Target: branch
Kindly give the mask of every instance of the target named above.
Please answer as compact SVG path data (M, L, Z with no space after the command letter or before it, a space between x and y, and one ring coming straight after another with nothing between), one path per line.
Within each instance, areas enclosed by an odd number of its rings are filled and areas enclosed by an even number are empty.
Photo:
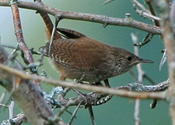
M155 16L156 15L151 15L154 13L150 13L150 11L145 8L141 3L136 0L130 0L133 2L133 6L136 11L136 13L137 13L141 16L145 17L154 21L155 22L156 21L160 21L160 18ZM141 8L143 10L139 10L137 7L137 6ZM152 12L152 11L151 10L151 12ZM154 11L153 10L153 12L154 12ZM156 26L157 26L157 25L156 24Z
M5 99L6 93L4 91L1 95L0 100L0 110L2 106L5 107L9 107L3 104L3 103Z
M120 96L125 97L132 98L149 99L165 99L166 95L166 93L164 92L157 92L159 93L151 92L142 92L144 93L137 92L133 92L122 90L117 90L113 88L100 87L96 86L81 84L76 84L73 82L67 82L55 80L38 76L31 75L13 68L11 68L7 66L0 64L0 69L4 71L8 72L23 79L30 80L36 80L48 83L55 86L59 86L73 88L81 89L86 90L98 92L108 94ZM146 86L148 87L143 87L146 88L150 88L150 86Z
M144 0L147 4L149 8L152 15L155 16L156 16L156 14L150 0ZM160 26L159 21L161 20L154 20L154 22L156 26Z
M15 102L13 101L11 101L11 103L8 108L9 108L9 119L12 119L14 116L14 110Z
M140 125L141 124L139 116L140 112L140 99L136 99L135 104L135 110L134 115L135 121L135 125ZM137 66L138 78L138 82L142 84L143 82L144 70L143 72L141 64L138 64ZM134 44L138 44L138 37L136 35L132 34L131 35L133 43ZM139 48L135 46L134 47L134 51L135 55L139 56Z
M12 73L8 72L9 73L2 71L4 70L0 70L0 85L4 87L10 94L13 89L16 91L13 91L12 96L12 97L22 110L26 117L28 122L33 125L40 125L45 123L49 121L42 116L47 116L47 118L54 118L54 113L46 103L44 100L42 95L38 87L30 80L26 80L22 79L19 77L14 77L14 75ZM7 59L8 55L6 51L3 49L1 45L0 46L0 65L4 64L4 66L7 65L9 65L5 67L11 66L18 69L14 69L17 70L22 70L19 64L12 60L11 61ZM15 88L13 88L13 84L15 81ZM17 85L18 83L18 87Z
M25 58L28 62L29 63L33 63L34 61L34 59L33 59L31 51L29 50L24 40L22 29L21 23L20 19L19 10L17 6L17 3L15 2L11 4L12 13L13 15L14 27L17 40L19 47L24 54L25 54Z
M19 1L18 4L19 7L29 9L36 10L41 12L45 12L50 14L54 16L57 15L61 16L64 19L69 19L76 20L87 21L92 22L101 23L106 26L107 25L114 25L121 26L130 27L142 30L148 32L152 33L153 34L161 34L162 32L162 31L159 27L148 24L141 22L137 21L133 19L132 18L128 20L129 19L121 18L116 18L100 15L91 14L85 13L72 12L62 11L51 7L43 4L39 2L29 2ZM0 0L0 6L9 6L9 4L8 0Z
M24 115L25 114L19 113L21 114L16 115L14 118L2 121L1 125L21 125L25 120L26 122L26 119Z
M170 12L168 0L155 0L153 1L154 3L156 9L157 7L159 14L160 12L161 22L161 27L164 29L163 38L165 46L165 47L167 50L168 67L169 73L169 78L170 84L168 90L169 96L167 97L169 101L171 117L173 125L175 125L175 90L174 92L175 88L175 38L174 38L172 26L170 20ZM174 0L173 2L175 2ZM172 5L174 5L173 3Z

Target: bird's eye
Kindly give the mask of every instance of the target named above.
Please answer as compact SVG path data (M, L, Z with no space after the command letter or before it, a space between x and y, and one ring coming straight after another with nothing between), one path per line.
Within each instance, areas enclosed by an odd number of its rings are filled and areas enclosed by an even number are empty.
M126 58L128 59L126 60L131 61L132 59L132 57L130 56Z

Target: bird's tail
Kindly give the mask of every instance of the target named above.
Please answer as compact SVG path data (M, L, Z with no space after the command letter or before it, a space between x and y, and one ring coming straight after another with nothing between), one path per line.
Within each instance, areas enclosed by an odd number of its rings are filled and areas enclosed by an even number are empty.
M46 30L47 40L49 42L51 38L53 28L53 24L50 18L47 13L44 13L40 12L40 14L46 26ZM58 39L62 38L61 37L61 35L57 32L56 31L53 39L53 40Z

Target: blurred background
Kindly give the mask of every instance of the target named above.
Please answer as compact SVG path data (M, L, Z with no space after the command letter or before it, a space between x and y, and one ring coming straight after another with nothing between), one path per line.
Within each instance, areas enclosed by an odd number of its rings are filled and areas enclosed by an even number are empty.
M78 31L88 36L106 43L126 49L133 52L133 43L130 34L132 33L137 34L140 42L147 34L146 32L132 28L116 26L107 26L105 29L102 24L95 23L82 21L70 20L64 19L59 23L59 27L71 29ZM136 20L141 21L152 24L152 22L148 20L143 18L136 14L131 1L125 1L127 0L120 1L116 0L106 5L102 5L105 0L96 0L98 1L90 0L42 0L45 4L63 11L68 11L88 13L104 15L112 17L123 18L125 17L125 13L130 13L132 17ZM130 99L126 98L117 97L113 97L109 102L100 106L93 107L94 111L95 119L97 125L134 125L134 112L135 100ZM45 30L45 26L42 19L35 11L31 10L24 9L20 9L20 14L22 23L23 33L26 42L29 48L34 48L37 52L39 47L44 45L46 40ZM155 36L150 43L140 48L140 56L147 59L153 60L155 62L152 64L143 64L143 69L148 76L156 83L166 80L168 75L167 71L167 67L165 64L160 72L159 69L159 65L162 55L161 51L164 47L163 43L159 36ZM164 101L158 101L157 107L154 109L150 109L150 104L153 100L141 100L140 116L141 124L144 125L170 125L171 121L169 111L168 103ZM0 31L1 43L5 45L10 45L16 47L16 38L14 33L14 29L12 15L10 7L0 7ZM91 125L91 122L88 110L83 108L78 111L76 118L73 122L73 125ZM129 72L120 76L110 79L110 85L114 87L127 84L135 81ZM48 76L55 79L59 79L59 73L55 71L45 57L44 64L40 69L40 72L43 68L47 72ZM4 120L8 119L8 109L4 110L0 109L0 124ZM47 92L49 92L52 90L53 86L46 84L42 84L43 89ZM68 121L71 115L65 112L63 115L63 120ZM19 114L20 110L16 104L15 114ZM0 94L5 91L0 85ZM136 67L131 70L137 75ZM150 85L150 83L145 79L144 84ZM71 107L68 111L73 111L75 107ZM35 56L35 60L37 60L38 56ZM13 50L9 49L7 50L10 52ZM53 16L50 17L55 21L54 20ZM31 0L24 0L27 1L33 1ZM8 96L5 97L8 99Z

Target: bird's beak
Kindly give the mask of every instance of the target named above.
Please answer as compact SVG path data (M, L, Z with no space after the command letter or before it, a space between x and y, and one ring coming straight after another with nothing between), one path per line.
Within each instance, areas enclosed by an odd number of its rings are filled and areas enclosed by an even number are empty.
M141 64L142 63L153 63L153 61L146 59L139 58L141 59L139 60Z

